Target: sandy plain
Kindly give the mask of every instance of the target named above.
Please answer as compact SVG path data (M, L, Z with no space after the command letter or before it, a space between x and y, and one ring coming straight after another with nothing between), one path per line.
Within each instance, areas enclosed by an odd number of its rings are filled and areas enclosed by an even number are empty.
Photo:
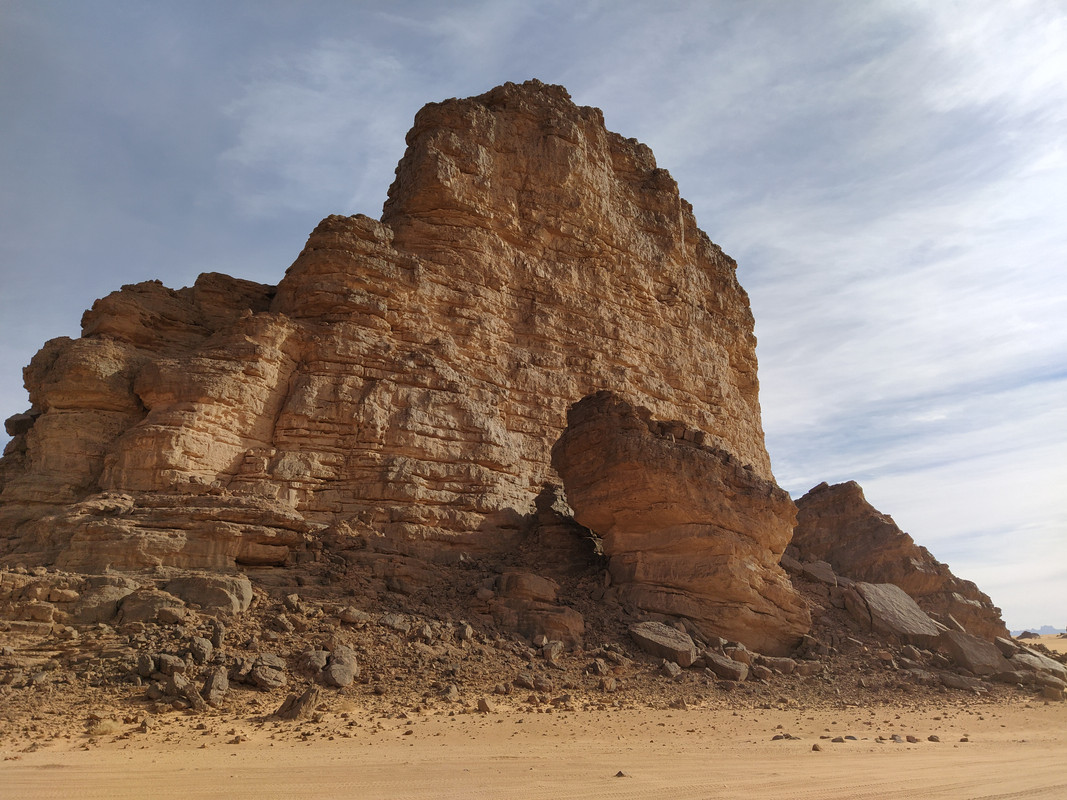
M1030 640L1041 644L1056 652L1067 653L1067 635L1061 634L1057 635L1046 635Z
M884 798L1067 798L1067 704L1027 699L994 703L948 699L943 704L807 709L792 707L757 709L694 708L537 713L504 706L492 713L370 715L357 708L299 723L219 716L206 720L177 713L163 717L147 732L116 728L104 735L60 737L26 747L9 737L0 750L0 797L9 798L280 798L650 798L795 798L801 800Z

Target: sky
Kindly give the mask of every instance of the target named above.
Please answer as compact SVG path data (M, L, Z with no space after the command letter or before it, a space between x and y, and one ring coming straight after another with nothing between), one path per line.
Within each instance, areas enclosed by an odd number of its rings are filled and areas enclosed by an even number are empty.
M79 317L94 301L125 284L156 278L177 289L209 270L276 284L320 218L332 213L378 216L415 112L427 102L479 94L501 83L535 78L566 86L576 103L602 108L608 128L647 143L674 177L710 238L736 259L756 317L763 423L776 478L797 499L818 482L859 481L869 501L953 569L991 595L1011 629L1067 624L1067 90L1067 0L672 1L592 0L406 2L43 0L0 0L0 419L28 408L20 371L48 338L79 335Z

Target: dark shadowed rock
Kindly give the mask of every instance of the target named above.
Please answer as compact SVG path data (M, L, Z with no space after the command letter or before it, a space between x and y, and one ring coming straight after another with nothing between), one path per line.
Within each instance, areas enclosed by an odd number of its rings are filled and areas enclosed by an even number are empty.
M308 718L313 714L320 701L321 691L318 687L312 686L299 695L293 694L288 695L279 708L274 712L274 716L280 719L296 721Z

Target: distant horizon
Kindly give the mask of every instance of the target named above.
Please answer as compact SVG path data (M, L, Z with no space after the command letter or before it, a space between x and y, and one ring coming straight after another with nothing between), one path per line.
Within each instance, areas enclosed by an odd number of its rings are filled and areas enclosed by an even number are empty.
M1013 637L1026 632L1035 633L1041 635L1045 635L1062 634L1067 633L1067 629L1063 628L1056 628L1051 625L1044 625L1037 627L1031 627L1016 629L1009 628L1009 631Z

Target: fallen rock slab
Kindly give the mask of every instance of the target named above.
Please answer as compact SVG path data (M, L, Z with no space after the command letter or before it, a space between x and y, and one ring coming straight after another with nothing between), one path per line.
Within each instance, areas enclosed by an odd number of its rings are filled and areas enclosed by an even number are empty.
M748 677L749 669L748 665L730 658L712 650L706 650L703 654L705 665L718 677L722 679L737 682L743 681Z
M632 625L629 630L631 636L644 651L656 656L672 661L684 668L690 667L697 658L697 651L691 636L659 622L650 621Z
M995 644L954 630L946 630L941 635L939 642L941 646L951 657L957 665L978 676L989 676L1012 671L1012 667Z
M851 589L845 590L844 595L846 609L858 621L868 626L870 630L894 637L901 642L923 647L929 647L936 643L943 629L923 612L911 597L896 585L858 582Z
M637 408L615 393L602 391L585 398L568 409L568 427L552 449L552 463L562 479L575 520L601 537L613 584L621 599L649 612L688 619L705 636L721 636L772 655L789 655L811 626L808 609L779 563L792 533L795 509L787 493L732 454L709 444L704 432L691 430L679 422L654 420L647 409Z
M194 575L172 579L166 583L165 590L190 604L195 604L207 610L220 610L232 613L242 613L248 609L253 596L252 587L248 578L242 575Z

